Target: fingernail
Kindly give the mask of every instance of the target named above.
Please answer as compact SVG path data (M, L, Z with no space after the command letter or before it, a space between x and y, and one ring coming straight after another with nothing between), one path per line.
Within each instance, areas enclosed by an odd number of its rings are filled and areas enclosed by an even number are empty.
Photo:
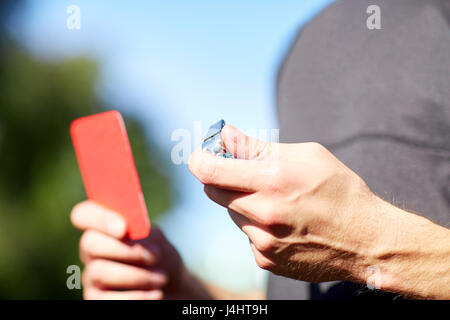
M123 235L124 231L124 227L125 227L123 222L119 220L113 220L115 221L110 221L108 224L108 232L112 235L119 237Z

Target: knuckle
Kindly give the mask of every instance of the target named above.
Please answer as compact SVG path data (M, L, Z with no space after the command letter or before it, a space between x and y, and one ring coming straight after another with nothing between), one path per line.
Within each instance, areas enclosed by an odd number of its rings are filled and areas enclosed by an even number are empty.
M102 282L102 279L105 272L104 267L104 263L103 265L102 261L97 260L93 260L88 264L86 266L84 273L83 273L86 279L87 284L88 283L98 283Z
M269 204L265 206L265 208L260 212L259 217L260 215L261 224L267 227L270 227L277 224L278 220L277 215L278 217L278 206L277 206L273 204Z
M257 250L262 253L265 254L272 252L276 245L276 243L275 238L269 235L264 235L254 243Z
M317 142L308 142L307 145L311 151L313 155L320 156L325 154L327 150L323 145Z
M255 260L257 265L262 269L270 271L273 267L273 263L272 263L265 257L261 255L255 255Z
M79 244L80 254L89 254L91 251L92 246L94 238L94 231L88 230L83 233L80 239Z
M272 194L277 194L281 192L282 190L282 185L284 184L284 180L281 174L277 173L277 174L273 176L271 180L268 182L267 187L268 191Z
M280 163L277 170L268 180L266 186L267 190L272 194L280 194L284 192L284 191L288 189L290 181L290 177L292 174L289 170L284 168L282 164Z

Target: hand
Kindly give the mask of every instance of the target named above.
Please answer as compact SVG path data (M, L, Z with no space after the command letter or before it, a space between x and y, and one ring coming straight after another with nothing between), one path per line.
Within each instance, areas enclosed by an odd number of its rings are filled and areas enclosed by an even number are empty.
M125 238L127 228L125 220L117 213L100 206L90 201L86 201L75 206L71 214L71 219L74 226L84 232L80 240L80 257L85 266L82 278L85 299L151 299L208 298L200 284L186 269L177 251L166 239L160 229L153 225L149 238L137 241L132 241Z
M387 213L379 213L376 209L383 205L383 201L373 194L362 179L343 164L324 147L316 143L280 144L263 142L246 136L233 127L226 125L221 134L226 150L239 159L224 159L199 150L193 153L189 161L189 169L205 186L204 191L210 199L227 208L231 217L248 237L257 263L260 267L281 275L305 281L355 280L364 281L366 269L372 263L371 258L380 238L387 233L385 224L396 219Z

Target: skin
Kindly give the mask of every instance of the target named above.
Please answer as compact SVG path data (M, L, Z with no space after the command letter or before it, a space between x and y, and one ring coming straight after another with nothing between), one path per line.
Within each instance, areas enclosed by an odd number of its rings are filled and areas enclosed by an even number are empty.
M260 267L280 275L306 281L347 280L371 284L380 289L399 293L412 298L450 299L450 230L417 215L400 209L384 201L372 193L364 181L318 143L281 144L267 143L247 137L228 124L223 130L221 136L227 150L239 159L223 159L198 150L193 153L189 161L189 169L205 186L205 193L214 201L228 209L231 218L248 237L257 263ZM141 241L126 240L126 224L119 214L87 201L77 205L70 214L73 225L84 232L80 241L80 256L85 266L82 279L85 299L264 299L262 292L239 295L200 281L187 270L175 248L170 244L159 229L153 226L149 237Z
M232 219L249 238L256 262L260 267L280 275L300 280L315 282L341 280L375 284L378 288L417 298L450 299L450 230L434 223L418 215L402 210L384 201L371 192L363 180L318 143L279 144L262 142L245 135L230 125L223 128L221 136L227 150L239 159L224 159L199 150L193 153L189 161L189 169L205 186L204 191L210 199L227 208ZM376 278L369 270L377 270Z
M202 282L187 270L180 256L176 250L169 242L159 228L153 225L150 236L145 239L137 241L131 241L126 238L126 222L121 215L90 201L85 201L75 206L71 213L71 221L74 226L83 232L80 242L80 258L85 265L82 276L83 292L84 298L90 300L150 300L173 299L259 299L265 297L260 293L236 294L209 284Z

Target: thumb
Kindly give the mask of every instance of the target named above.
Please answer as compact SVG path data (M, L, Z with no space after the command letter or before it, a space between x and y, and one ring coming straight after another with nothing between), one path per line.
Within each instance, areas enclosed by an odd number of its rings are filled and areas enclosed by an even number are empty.
M230 153L236 158L241 159L256 159L260 157L263 150L267 147L268 143L246 135L231 125L225 125L221 133L221 138L223 142L225 149Z

